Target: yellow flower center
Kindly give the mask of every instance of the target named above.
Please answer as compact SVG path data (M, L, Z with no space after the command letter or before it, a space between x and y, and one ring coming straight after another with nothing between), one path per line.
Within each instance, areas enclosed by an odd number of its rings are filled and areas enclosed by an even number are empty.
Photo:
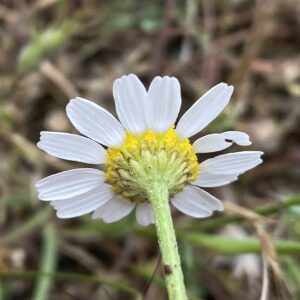
M125 140L120 148L107 148L108 157L106 164L106 178L112 185L114 192L131 201L138 202L148 201L146 192L150 189L154 182L164 182L167 186L171 195L181 191L186 183L193 182L196 178L198 173L199 167L195 153L191 144L188 139L181 139L177 136L176 132L173 128L162 134L157 134L150 130L138 136L132 134L127 131Z

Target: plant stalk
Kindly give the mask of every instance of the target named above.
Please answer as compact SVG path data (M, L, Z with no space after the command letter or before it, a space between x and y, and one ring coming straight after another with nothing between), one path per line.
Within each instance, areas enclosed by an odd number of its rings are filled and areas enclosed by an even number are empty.
M169 194L167 188L162 181L154 184L147 191L149 200L153 209L155 221L156 230L162 258L163 267L165 274L165 278L167 289L169 300L188 300L184 283L183 273L181 267L180 257L178 252L178 248L169 205Z

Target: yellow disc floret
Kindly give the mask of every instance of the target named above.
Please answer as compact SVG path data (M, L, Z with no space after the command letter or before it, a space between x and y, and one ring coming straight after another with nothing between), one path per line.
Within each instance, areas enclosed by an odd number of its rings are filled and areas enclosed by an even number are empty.
M182 190L185 184L191 182L196 179L199 167L194 150L188 139L181 139L177 136L176 132L173 128L162 134L157 134L150 130L138 136L132 134L127 131L125 140L120 148L107 148L108 157L106 164L106 178L112 185L114 192L131 201L140 202L148 201L146 191L150 189L154 182L162 181L168 186L170 196Z

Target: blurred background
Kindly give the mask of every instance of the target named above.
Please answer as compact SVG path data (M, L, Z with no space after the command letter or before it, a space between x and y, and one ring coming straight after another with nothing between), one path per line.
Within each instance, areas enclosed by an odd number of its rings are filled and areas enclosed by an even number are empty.
M204 220L192 219L174 211L173 215L190 299L217 300L300 299L300 274L299 265L300 243L300 198L299 189L300 167L300 98L300 2L296 0L267 0L263 1L233 0L140 1L136 0L112 1L48 0L1 0L0 5L0 248L0 299L68 300L85 299L167 299L154 226L144 228L136 224L134 214L115 224L107 225L100 221L92 221L89 216L66 220L57 219L51 207L37 200L34 184L40 178L64 170L73 168L75 164L52 158L36 148L40 130L75 132L65 114L65 107L71 97L80 96L94 101L115 114L112 92L112 82L123 74L136 73L147 87L155 75L177 76L181 84L183 101L181 114L209 88L222 80L235 86L232 102L219 118L194 139L208 133L235 129L248 133L254 143L247 149L265 151L264 163L241 177L239 181L228 186L210 189L211 193L224 201L226 211ZM229 151L242 150L237 147Z

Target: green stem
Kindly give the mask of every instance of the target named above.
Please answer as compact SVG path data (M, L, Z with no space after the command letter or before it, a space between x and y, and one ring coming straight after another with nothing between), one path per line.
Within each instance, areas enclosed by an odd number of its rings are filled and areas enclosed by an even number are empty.
M42 256L41 265L40 269L41 273L52 273L56 270L57 250L57 242L55 229L49 224L44 230L43 235L43 249ZM34 291L33 300L47 300L50 296L50 290L52 285L53 277L41 276L37 279L37 283Z
M178 249L175 232L174 230L169 203L169 197L168 190L163 183L154 183L148 191L148 197L153 209L158 240L160 248L163 266L165 273L165 277L168 294L170 300L186 300L187 296L185 288L184 281Z
M261 253L261 246L259 242L256 238L244 238L240 239L214 235L208 234L204 234L193 233L182 236L187 240L196 246L206 249L211 250L217 253L231 255L247 253ZM300 253L300 244L299 242L284 240L276 240L272 243L274 243L275 250L280 254L294 254L296 255Z

